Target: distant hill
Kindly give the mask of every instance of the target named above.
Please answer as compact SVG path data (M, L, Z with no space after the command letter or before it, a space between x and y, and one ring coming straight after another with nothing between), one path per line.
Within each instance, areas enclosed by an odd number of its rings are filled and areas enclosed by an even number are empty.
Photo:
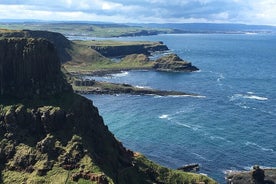
M164 28L170 29L174 29L175 32L184 33L246 33L250 32L263 33L276 33L276 27L274 26L260 25L256 25L236 24L229 24L223 23L225 24L219 23L173 23L157 24L153 23L151 24L129 24L129 26L142 26L152 28L157 28L162 29L160 28L166 29Z

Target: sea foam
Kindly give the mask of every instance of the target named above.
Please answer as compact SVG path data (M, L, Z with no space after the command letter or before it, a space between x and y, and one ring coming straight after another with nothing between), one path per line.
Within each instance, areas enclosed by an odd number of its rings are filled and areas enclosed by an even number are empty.
M230 101L233 101L239 99L243 99L241 98L245 99L249 99L261 101L265 101L269 99L266 97L265 97L254 95L250 93L247 94L234 94L234 95L230 97Z
M110 75L113 77L124 77L128 75L130 73L126 71L123 71L120 73Z

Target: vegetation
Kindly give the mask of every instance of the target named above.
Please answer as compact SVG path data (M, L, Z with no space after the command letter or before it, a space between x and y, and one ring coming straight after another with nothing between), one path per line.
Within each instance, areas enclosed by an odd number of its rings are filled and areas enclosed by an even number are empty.
M173 33L174 31L173 29L157 28L150 28L135 26L130 26L119 24L103 24L81 23L38 23L40 22L35 23L31 23L25 22L27 23L2 23L0 28L20 30L24 29L37 30L44 30L62 33L67 36L79 36L102 37L112 37L127 36L131 36L152 35L162 33Z
M119 62L114 62L109 58L105 57L90 47L93 46L97 46L110 47L111 45L115 47L134 45L154 44L156 43L142 42L124 42L102 41L73 41L72 48L68 51L72 57L72 60L68 62L63 64L64 67L67 71L75 73L93 73L94 71L105 70L119 70L142 69L149 69L153 67L153 62L149 62L149 60L147 56L141 54L139 55L131 55L124 58Z
M0 62L1 69L0 121L0 183L94 183L109 184L118 183L122 184L159 183L198 183L202 181L206 183L216 183L204 175L188 174L180 171L176 171L159 166L148 160L143 156L126 149L114 136L108 129L98 111L91 101L82 96L74 93L71 87L64 78L68 75L69 81L76 82L75 77L63 69L64 76L60 70L60 57L64 56L69 53L71 57L62 57L72 59L71 65L88 67L98 62L100 66L117 65L84 44L68 42L61 34L45 32L21 31L3 35L2 43ZM132 55L124 58L120 67L128 65L132 60L137 65L146 66L148 62L146 55ZM128 85L119 86L115 84L99 84L95 81L96 87L101 87L105 90L137 90ZM37 36L34 38L25 38L31 35ZM42 36L46 37L49 41L39 38ZM25 55L27 49L29 58ZM9 36L18 38L5 38ZM63 43L65 47L58 44ZM24 67L20 67L23 62ZM30 77L33 81L29 82Z

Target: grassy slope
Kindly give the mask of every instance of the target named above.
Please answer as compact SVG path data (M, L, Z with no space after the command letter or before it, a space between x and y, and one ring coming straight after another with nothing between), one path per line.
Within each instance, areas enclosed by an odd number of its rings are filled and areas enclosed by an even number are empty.
M125 70L134 69L151 68L154 64L151 62L144 62L145 60L141 54L138 58L137 56L128 57L122 60L122 62L116 63L105 57L89 47L91 45L96 44L110 46L110 45L114 46L127 45L151 43L153 42L117 42L109 41L105 42L91 41L73 41L72 45L72 49L68 50L69 54L72 56L72 60L68 62L63 65L66 70L70 72L75 72L80 73L91 72L97 70Z

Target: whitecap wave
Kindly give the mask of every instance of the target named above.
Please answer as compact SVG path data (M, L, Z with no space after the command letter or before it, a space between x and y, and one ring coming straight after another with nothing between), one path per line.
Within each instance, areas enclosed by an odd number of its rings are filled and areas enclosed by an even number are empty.
M266 97L259 96L251 94L249 92L246 94L234 94L234 95L230 97L230 101L234 101L238 99L243 99L241 98L245 99L249 99L261 101L265 101L269 99Z
M276 169L276 167L267 166L259 165L260 168L265 169ZM253 166L244 166L243 169L248 171L253 169Z
M154 98L185 98L189 97L196 98L206 98L206 96L196 95L170 95L164 96L152 94L148 94L154 96Z
M176 98L183 97L187 97L200 98L206 98L206 96L196 95L190 95L186 94L188 95L168 95L168 97Z
M126 71L123 71L120 73L113 74L110 76L115 77L124 77L128 75L130 73Z
M217 82L219 82L224 79L225 79L224 75L223 74L219 74L219 77L217 78Z
M272 152L276 151L270 148L266 148L260 145L259 145L256 143L248 141L246 141L245 144L247 146L255 147L266 152Z
M188 123L175 122L176 124L187 128L191 129L195 131L198 131L201 127L201 126L186 124Z
M257 100L264 101L268 100L268 98L255 95L244 95L244 98Z
M134 87L141 89L152 89L150 87L146 86L141 86L137 85Z
M227 140L223 137L219 136L210 136L210 139L214 140L216 139L223 140Z
M161 119L168 119L169 115L167 114L163 114L158 117Z
M184 123L177 122L176 124L187 128L191 128L191 129L193 128L189 125Z
M209 160L203 156L197 153L193 152L192 153L192 154L203 160L207 161L211 161Z

